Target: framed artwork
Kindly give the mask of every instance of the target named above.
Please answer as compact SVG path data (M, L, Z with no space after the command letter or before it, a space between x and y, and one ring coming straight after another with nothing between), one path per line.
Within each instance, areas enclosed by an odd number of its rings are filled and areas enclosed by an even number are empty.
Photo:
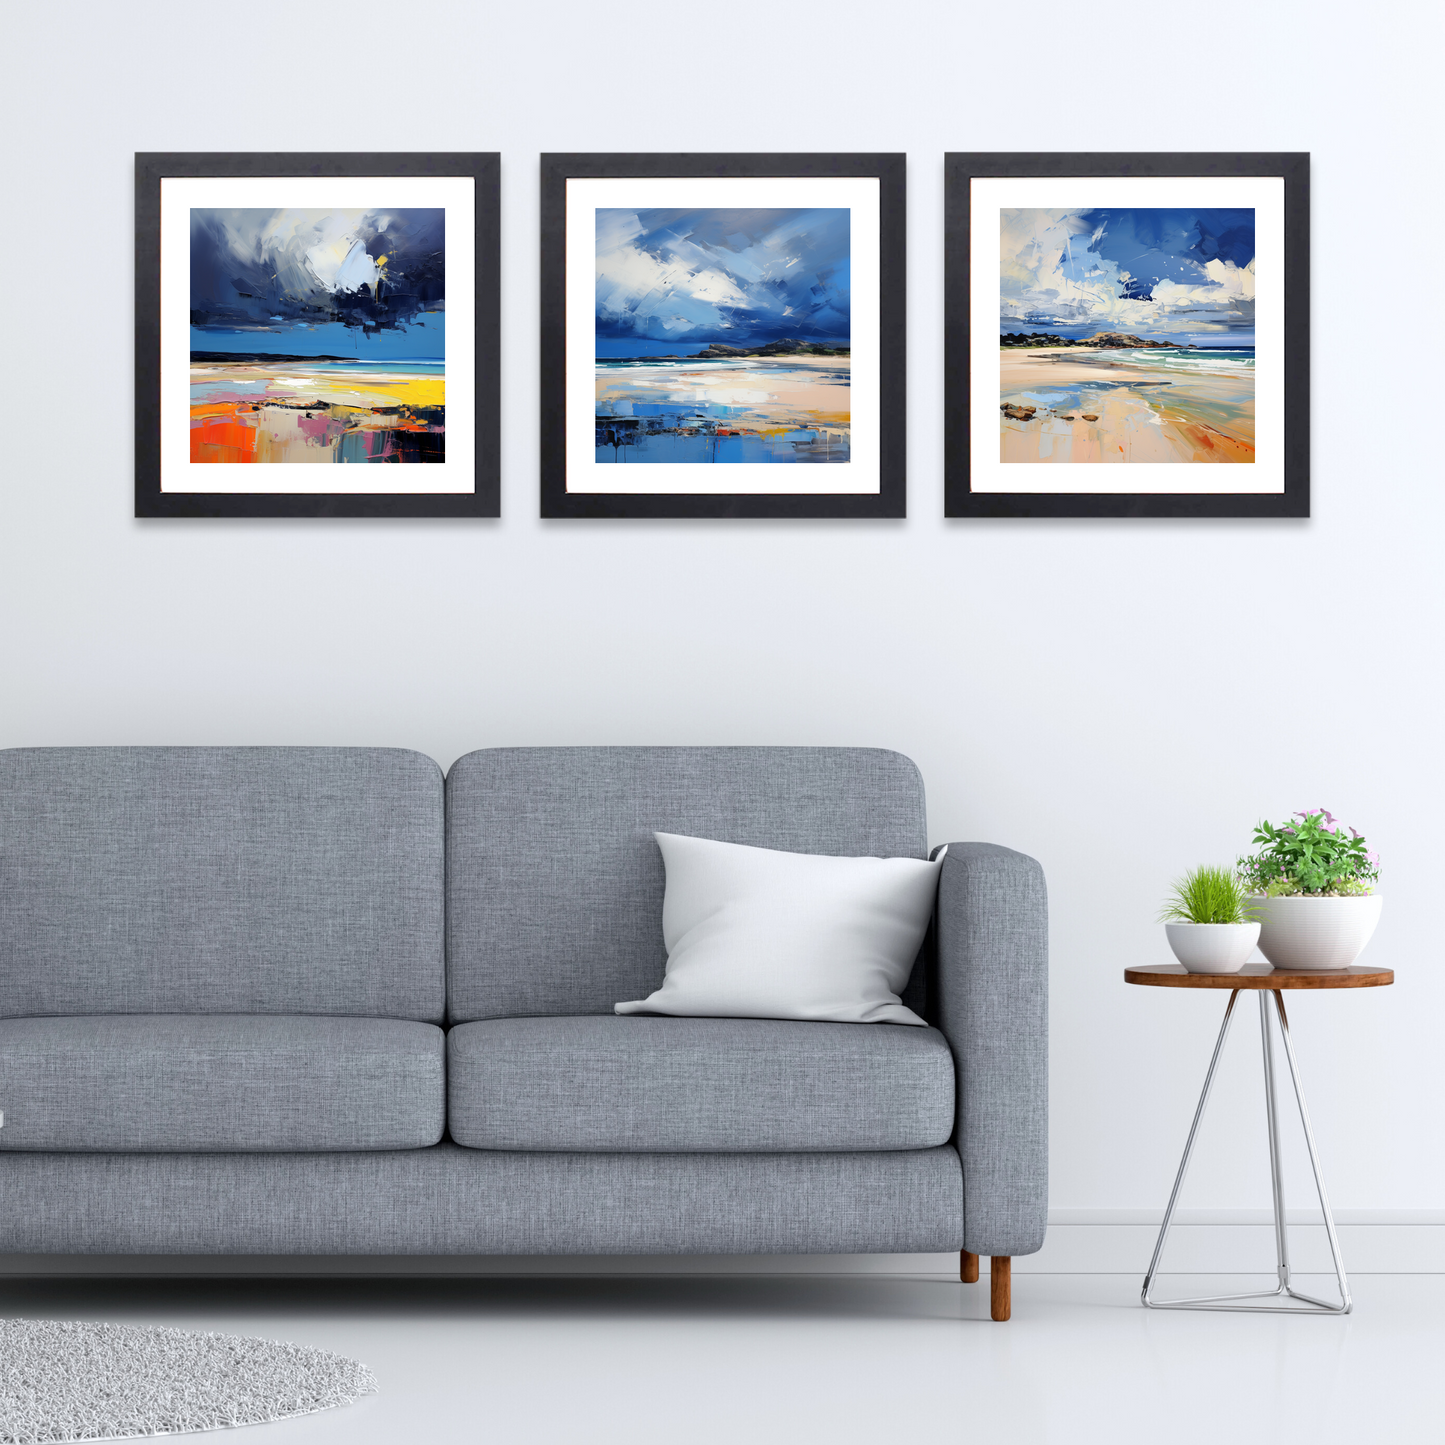
M1308 517L1309 511L1309 154L1104 154L951 154L946 157L946 514L950 516L1133 516Z
M497 516L499 512L499 157L495 154L138 154L136 158L136 516Z
M547 517L902 517L905 513L905 158L901 155L563 155L542 156L542 516Z

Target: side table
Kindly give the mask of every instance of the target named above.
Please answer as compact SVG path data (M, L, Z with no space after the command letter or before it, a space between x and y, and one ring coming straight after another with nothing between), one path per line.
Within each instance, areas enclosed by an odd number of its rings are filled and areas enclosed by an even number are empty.
M1159 987L1231 990L1229 999L1141 1295L1145 1307L1159 1309L1245 1310L1255 1312L1348 1314L1352 1303L1290 1035L1282 991L1376 987L1394 983L1393 970L1353 966L1347 969L1311 971L1276 969L1267 964L1251 964L1234 974L1193 974L1176 964L1124 970L1125 983ZM1151 1291L1239 994L1247 989L1259 992L1278 1283L1273 1290L1165 1301L1151 1298ZM1287 1060L1336 1273L1341 1303L1332 1304L1301 1293L1291 1286L1283 1192L1271 1022L1271 999ZM1296 1305L1240 1305L1243 1301L1287 1298L1301 1302Z

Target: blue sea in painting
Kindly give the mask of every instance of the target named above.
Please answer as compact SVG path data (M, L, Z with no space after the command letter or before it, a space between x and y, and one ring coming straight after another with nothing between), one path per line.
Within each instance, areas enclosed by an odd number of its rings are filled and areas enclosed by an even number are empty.
M714 360L693 358L659 361L597 360L596 461L609 464L670 463L816 464L847 462L850 458L849 398L849 357L800 355L744 356Z

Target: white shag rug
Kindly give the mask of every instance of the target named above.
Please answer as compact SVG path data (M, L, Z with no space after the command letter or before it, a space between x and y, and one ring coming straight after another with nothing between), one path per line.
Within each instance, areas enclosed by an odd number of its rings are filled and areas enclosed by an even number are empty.
M343 1406L379 1388L367 1366L327 1351L273 1341L159 1327L0 1319L0 1445L50 1445L54 1442L113 1440L256 1424Z

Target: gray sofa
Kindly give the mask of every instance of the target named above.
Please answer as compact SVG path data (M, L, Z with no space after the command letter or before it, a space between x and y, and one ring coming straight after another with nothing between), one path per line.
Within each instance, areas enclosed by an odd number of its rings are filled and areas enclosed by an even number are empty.
M613 1015L614 1001L643 997L661 984L663 868L653 829L815 854L926 856L923 784L911 761L887 750L805 748L541 748L474 751L443 774L430 758L405 750L326 748L52 748L0 752L0 1254L578 1255L961 1251L964 1278L994 1255L994 1316L1007 1318L1008 1259L1041 1247L1046 1215L1046 896L1038 864L1000 846L952 843L943 866L934 932L904 997L933 1027Z

